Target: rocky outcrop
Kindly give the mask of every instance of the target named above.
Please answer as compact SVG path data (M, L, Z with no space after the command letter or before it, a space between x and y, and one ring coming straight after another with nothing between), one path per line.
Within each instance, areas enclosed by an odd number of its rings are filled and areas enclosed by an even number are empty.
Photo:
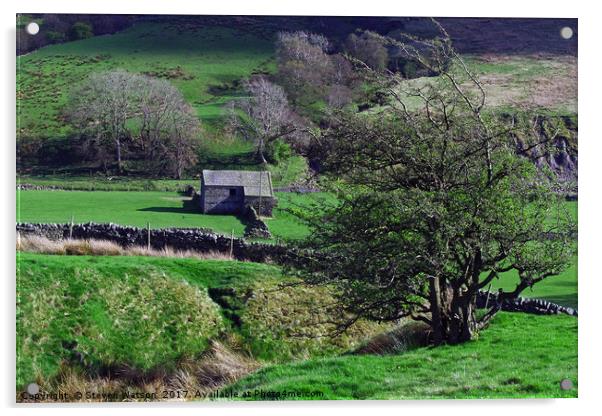
M558 192L576 198L577 192L578 166L578 130L576 120L570 117L553 116L546 116L536 115L529 121L533 126L532 133L535 137L526 138L515 135L515 143L517 152L530 158L540 168L548 168L558 177ZM545 145L541 146L534 146L534 140Z

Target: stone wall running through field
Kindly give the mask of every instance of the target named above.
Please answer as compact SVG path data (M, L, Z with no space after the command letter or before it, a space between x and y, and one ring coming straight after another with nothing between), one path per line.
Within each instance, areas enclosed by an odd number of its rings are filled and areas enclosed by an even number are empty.
M477 308L493 307L496 303L503 311L514 312L521 312L542 315L546 315L565 314L573 316L578 316L578 311L575 309L558 305L542 299L537 299L518 297L514 299L506 299L502 301L500 306L497 297L497 293L483 291L479 291L477 298Z
M215 252L230 253L231 243L234 258L259 262L270 260L281 264L292 251L283 245L249 242L243 239L219 235L205 229L162 228L164 229L150 229L151 247L157 249L168 247L179 250L191 250L201 252ZM147 246L148 240L148 230L144 228L131 227L112 224L100 224L94 223L74 224L71 229L71 224L43 224L17 223L16 230L22 235L30 234L44 236L53 240L69 238L80 239L93 239L114 241L124 247L133 246Z

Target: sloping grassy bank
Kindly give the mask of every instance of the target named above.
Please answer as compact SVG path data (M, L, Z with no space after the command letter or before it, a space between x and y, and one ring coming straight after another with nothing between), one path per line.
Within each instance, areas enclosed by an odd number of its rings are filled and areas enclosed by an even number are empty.
M255 72L270 72L273 67L273 45L271 41L261 39L248 33L222 27L189 26L184 31L176 24L146 22L137 24L113 35L97 36L82 40L47 46L17 59L19 74L17 81L17 106L20 116L18 134L23 137L66 137L71 132L60 112L67 100L69 90L73 84L81 82L89 73L121 69L167 79L179 89L206 125L212 125L223 116L223 105L240 94L240 88L234 82Z
M220 341L245 356L261 361L285 362L291 359L344 352L384 329L382 325L361 321L346 334L332 338L326 336L335 328L332 322L332 295L328 290L289 286L282 288L277 283L292 281L282 275L278 267L247 262L124 256L70 256L17 253L17 388L34 381L44 384L61 374L65 367L78 369L91 377L101 376L108 372L143 379L153 379L176 371L181 363L201 356L213 340Z
M263 368L229 387L243 399L258 400L335 399L339 400L360 399L368 400L389 399L513 398L534 397L577 397L577 319L569 316L538 316L516 313L500 313L478 340L456 346L446 346L434 348L421 348L401 354L381 356L373 355L354 356L350 355L278 365ZM566 391L560 389L560 382L564 379L572 380L574 388Z

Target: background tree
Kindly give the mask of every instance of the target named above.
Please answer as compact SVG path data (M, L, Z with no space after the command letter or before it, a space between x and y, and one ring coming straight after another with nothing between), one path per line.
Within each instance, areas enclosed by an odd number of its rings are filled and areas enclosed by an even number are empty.
M265 77L256 77L245 83L245 89L249 95L248 99L241 100L230 104L230 112L229 123L232 130L255 143L256 155L260 163L267 164L266 154L269 156L270 148L276 140L283 138L291 138L300 128L299 120L290 109L285 92L281 87L268 81Z
M365 31L358 34L353 33L348 36L344 44L345 52L369 66L372 69L378 71L383 71L387 68L389 57L385 44L379 35L373 32Z
M137 111L136 104L132 98L137 90L133 87L141 76L122 71L107 72L91 74L85 82L75 88L71 93L69 111L70 119L79 131L85 134L101 147L110 146L114 148L118 172L122 172L122 154L123 148L131 138L131 132L127 122Z
M528 158L517 155L512 136L525 126L504 124L494 115L485 111L485 94L479 82L452 47L446 32L441 27L441 36L421 43L419 48L388 38L379 39L401 48L416 62L441 75L420 88L408 88L399 75L378 73L360 60L354 63L364 70L368 80L388 94L391 105L375 117L363 114L339 113L330 128L317 138L323 172L334 179L330 185L340 200L336 204L300 213L313 228L297 264L309 284L328 284L336 288L339 300L353 316L339 325L341 332L362 316L385 322L407 317L426 322L432 329L434 343L457 343L471 339L498 312L503 299L517 297L527 288L564 270L575 250L574 224L562 204L563 196L552 193L553 179L537 169ZM479 317L476 313L476 295L502 273L515 271L518 277L514 289L501 291L488 310ZM423 104L412 110L408 104L417 100Z
M181 178L185 169L193 165L196 161L197 138L200 132L200 124L192 109L177 88L165 80L143 77L138 80L134 99L139 103L136 124L140 126L137 143L146 160L153 162L156 170L160 172L165 172L177 178Z
M196 147L200 130L200 124L189 104L185 101L178 89L166 81L123 71L114 71L94 74L72 91L68 111L72 123L85 139L84 148L91 157L107 165L107 149L113 148L118 172L123 172L124 149L128 149L134 154L138 153L149 163L156 173L167 173L177 178L181 177L185 169L196 162Z
M196 151L200 129L198 119L193 109L183 100L170 112L167 124L168 132L165 148L166 163L171 175L177 179L181 179L186 169L196 163L197 159L197 153Z
M94 35L91 24L84 22L75 22L70 29L69 34L71 40L78 40L90 38Z
M282 32L278 34L276 45L276 52L278 67L278 82L283 85L294 103L303 98L310 100L314 97L321 95L322 86L328 84L333 75L334 67L328 54L330 45L327 39L322 35L301 31L296 32Z

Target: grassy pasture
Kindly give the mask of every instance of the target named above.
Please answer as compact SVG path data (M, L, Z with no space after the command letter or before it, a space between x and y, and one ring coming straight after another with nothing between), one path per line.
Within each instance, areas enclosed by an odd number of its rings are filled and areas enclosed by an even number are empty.
M575 115L577 111L577 58L572 56L506 55L467 55L463 57L469 69L477 75L486 93L486 105L493 110L499 110L514 113L520 108L532 109L545 114ZM437 81L437 78L423 77L405 81L402 86L408 89L424 87ZM410 109L422 108L423 104L421 98L409 97L403 100ZM472 85L468 83L464 86Z
M523 314L501 313L478 339L461 345L432 348L421 348L396 355L385 355L343 356L310 360L266 367L228 387L240 393L249 392L248 400L261 400L254 392L301 392L306 395L300 399L321 399L342 400L417 399L555 397L577 397L577 318L566 316L538 316ZM561 390L559 384L565 378L571 379L575 387L568 391ZM289 395L286 400L299 399Z
M578 308L578 287L577 256L575 256L570 265L565 271L558 275L549 277L539 284L534 285L532 289L526 289L520 296L531 298L538 298L545 299L558 304L574 308ZM492 282L492 291L496 291L499 287L506 290L512 290L518 282L518 274L514 271L510 271L502 274L499 280Z
M17 88L18 134L23 136L57 138L69 135L69 128L62 117L61 110L66 102L69 90L72 85L83 80L89 73L120 69L166 78L177 87L207 125L211 125L222 116L222 107L225 102L238 96L241 92L232 83L255 72L268 72L273 69L273 46L271 42L232 28L187 25L183 30L175 24L148 23L137 24L121 32L111 35L98 36L83 40L47 46L26 55L17 57Z
M177 227L187 227L210 228L216 232L228 235L234 230L235 236L243 236L244 226L237 217L230 215L205 215L200 213L198 208L192 205L190 198L175 192L153 192L57 191L47 191L17 191L17 222L65 223L70 221L73 214L76 223L98 222L145 227L149 221L152 228ZM266 220L274 237L282 239L294 239L304 237L308 232L304 224L286 210L292 206L319 201L324 198L330 199L327 195L318 193L302 195L290 193L276 193L279 203L273 214L273 218Z

